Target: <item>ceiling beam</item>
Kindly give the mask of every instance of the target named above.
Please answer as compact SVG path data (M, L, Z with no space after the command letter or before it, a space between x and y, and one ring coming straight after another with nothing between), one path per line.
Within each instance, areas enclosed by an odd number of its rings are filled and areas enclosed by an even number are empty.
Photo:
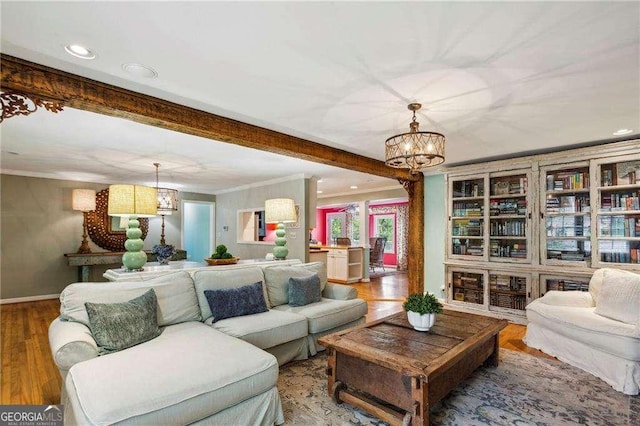
M300 138L210 113L89 79L7 55L1 54L0 59L0 86L4 92L9 90L34 96L47 100L59 101L70 107L128 119L137 122L210 139L324 164L388 178L412 181L422 179L422 174L412 175L408 170L391 168L381 161Z

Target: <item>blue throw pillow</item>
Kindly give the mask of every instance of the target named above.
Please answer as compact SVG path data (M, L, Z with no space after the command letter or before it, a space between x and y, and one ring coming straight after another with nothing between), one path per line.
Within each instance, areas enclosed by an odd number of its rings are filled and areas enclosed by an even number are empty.
M288 293L290 306L304 306L312 303L321 301L321 286L319 277L316 273L308 277L300 278L293 277L289 278Z
M216 290L205 290L204 293L213 315L213 323L223 319L259 313L267 312L268 308L264 297L263 286L261 281L246 286Z

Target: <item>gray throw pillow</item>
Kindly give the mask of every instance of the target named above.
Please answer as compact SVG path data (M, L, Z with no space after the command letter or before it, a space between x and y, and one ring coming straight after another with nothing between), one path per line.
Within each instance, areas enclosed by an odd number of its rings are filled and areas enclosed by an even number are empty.
M321 283L318 274L314 274L304 278L294 277L289 278L288 294L290 306L304 306L312 303L321 301Z
M204 293L213 315L213 323L223 319L259 313L267 312L268 308L265 300L262 281L249 285L233 288L210 290L205 290Z
M119 351L150 340L158 336L161 332L158 326L157 311L157 298L154 290L150 289L142 295L126 302L114 303L96 303L86 302L85 306L89 320L89 327L98 346L100 354L104 354Z

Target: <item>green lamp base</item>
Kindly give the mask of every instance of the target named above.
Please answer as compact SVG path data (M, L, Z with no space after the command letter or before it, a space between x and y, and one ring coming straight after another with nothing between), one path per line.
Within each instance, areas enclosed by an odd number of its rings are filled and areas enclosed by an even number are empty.
M147 260L147 254L142 249L144 245L144 241L141 239L142 231L139 227L139 222L136 216L130 216L126 233L127 239L125 242L125 249L128 251L122 255L122 261L125 272L133 272L142 271L143 267Z
M277 237L275 241L276 246L273 250L273 253L275 260L285 260L288 253L288 249L286 246L286 240L285 236L286 234L285 227L283 222L279 222L276 228L276 235Z

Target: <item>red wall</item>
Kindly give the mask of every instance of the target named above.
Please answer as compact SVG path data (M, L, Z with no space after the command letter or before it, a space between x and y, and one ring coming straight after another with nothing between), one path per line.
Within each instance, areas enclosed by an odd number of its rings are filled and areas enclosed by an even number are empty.
M328 213L342 212L343 208L318 208L316 211L316 227L312 231L312 238L318 241L319 244L331 244L326 242L326 217ZM386 253L384 256L384 263L388 265L397 265L397 246L392 253ZM403 203L394 203L372 206L373 207L389 207L408 204L405 202ZM374 231L373 226L374 220L371 214L369 220L370 221L369 226L370 232ZM395 240L397 245L397 216L396 219L396 233ZM396 213L389 213L392 214Z

